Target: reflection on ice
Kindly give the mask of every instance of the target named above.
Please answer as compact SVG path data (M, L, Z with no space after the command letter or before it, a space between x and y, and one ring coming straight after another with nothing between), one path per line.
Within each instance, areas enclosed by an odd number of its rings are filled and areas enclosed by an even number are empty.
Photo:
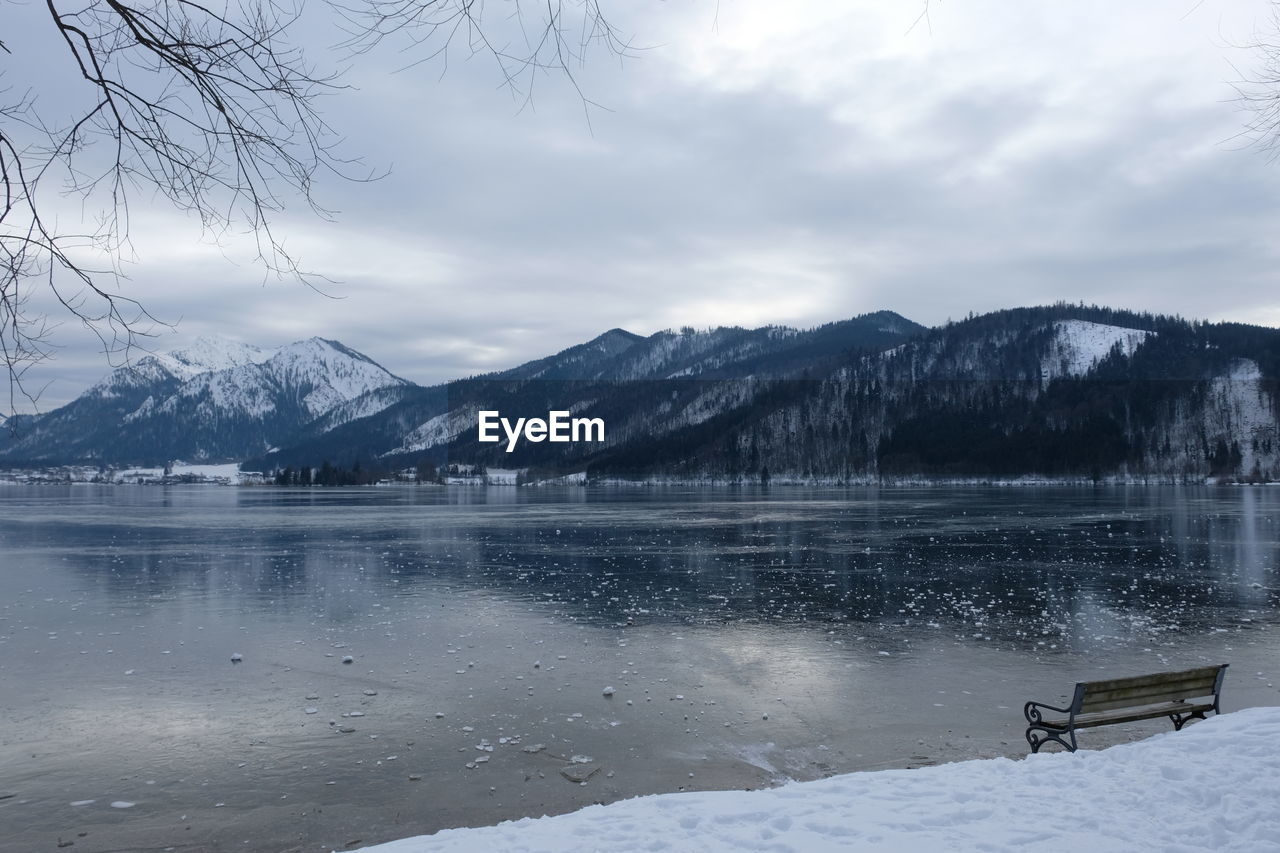
M978 755L1019 754L1021 701L1068 688L1075 679L1230 661L1226 705L1275 704L1280 592L1279 489L1111 488L771 490L0 488L0 680L21 689L4 691L0 762L23 802L12 844L36 845L84 820L118 848L195 843L206 849L238 849L246 833L287 846L339 848L358 832L365 842L684 787L746 787L867 767L918 765ZM164 833L183 816L203 834L194 842Z

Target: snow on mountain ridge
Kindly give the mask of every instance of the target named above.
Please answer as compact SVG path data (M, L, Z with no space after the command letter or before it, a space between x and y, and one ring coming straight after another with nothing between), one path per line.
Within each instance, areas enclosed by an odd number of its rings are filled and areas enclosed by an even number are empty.
M1053 321L1054 338L1041 364L1041 377L1044 382L1059 377L1083 377L1119 343L1125 356L1131 356L1152 332L1074 319Z
M409 387L409 382L402 385L388 385L377 388L348 401L338 404L325 412L310 426L311 430L328 431L355 420L377 414L403 399L405 389Z
M154 355L147 355L130 365L114 369L112 373L90 386L81 396L90 398L109 399L118 397L125 391L162 382L171 379L180 378L173 367Z
M480 407L474 404L470 404L431 418L406 434L401 446L380 455L384 457L415 452L434 446L446 444L466 430L475 428Z
M199 372L187 379L173 395L161 401L149 399L137 410L126 417L127 422L155 413L170 414L193 404L199 417L210 419L224 418L230 415L262 418L277 408L282 392L291 390L300 394L300 403L308 419L319 417L340 404L349 402L375 389L406 383L362 354L334 342L316 337L269 351L242 345L243 349L206 351L205 356L242 359L242 363L220 370Z
M364 355L335 342L317 336L282 348L262 365L265 369L299 387L309 386L313 389L303 398L303 403L313 416L318 416L340 404L349 402L375 389L391 385L407 384L405 380L393 375Z
M198 338L187 347L166 352L148 353L117 369L87 389L84 395L104 399L116 398L123 391L175 379L181 382L188 381L202 374L230 369L237 366L266 361L276 350L266 350L218 336Z
M277 351L264 349L220 336L201 336L185 348L170 351L158 357L167 365L173 361L179 368L173 372L190 371L192 376L207 372L221 371L248 364L261 363L271 357Z

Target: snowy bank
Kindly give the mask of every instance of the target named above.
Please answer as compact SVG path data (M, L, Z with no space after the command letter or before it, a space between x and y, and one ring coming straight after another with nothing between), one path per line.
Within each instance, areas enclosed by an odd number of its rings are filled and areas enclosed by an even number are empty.
M424 853L489 851L811 851L861 849L896 851L1193 851L1280 851L1280 708L1254 708L1220 716L1142 741L1099 751L1039 754L1023 760L975 760L919 769L863 772L754 792L704 792L647 796L552 817L528 818L491 827L452 830L365 848L366 853Z

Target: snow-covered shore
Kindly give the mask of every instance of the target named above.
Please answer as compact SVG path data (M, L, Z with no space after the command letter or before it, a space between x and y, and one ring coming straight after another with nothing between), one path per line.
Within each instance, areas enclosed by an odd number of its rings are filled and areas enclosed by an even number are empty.
M364 848L365 853L470 853L476 851L772 851L876 850L891 851L1233 851L1280 851L1280 707L1245 709L1135 743L1098 751L1040 754L1024 760L976 760L918 769L855 773L761 791L682 793L642 797L553 817L529 818L489 827L456 829Z

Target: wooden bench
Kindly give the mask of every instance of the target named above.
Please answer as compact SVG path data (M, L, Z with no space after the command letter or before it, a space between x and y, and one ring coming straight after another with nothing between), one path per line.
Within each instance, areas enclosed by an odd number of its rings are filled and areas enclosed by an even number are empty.
M1058 708L1043 703L1027 702L1023 711L1029 726L1024 734L1034 754L1048 741L1055 741L1073 753L1077 748L1075 730L1169 716L1178 731L1191 719L1205 719L1208 711L1219 713L1219 696L1227 664L1187 670L1099 681L1076 683L1073 700L1067 708ZM1050 719L1045 717L1045 711L1066 716Z

